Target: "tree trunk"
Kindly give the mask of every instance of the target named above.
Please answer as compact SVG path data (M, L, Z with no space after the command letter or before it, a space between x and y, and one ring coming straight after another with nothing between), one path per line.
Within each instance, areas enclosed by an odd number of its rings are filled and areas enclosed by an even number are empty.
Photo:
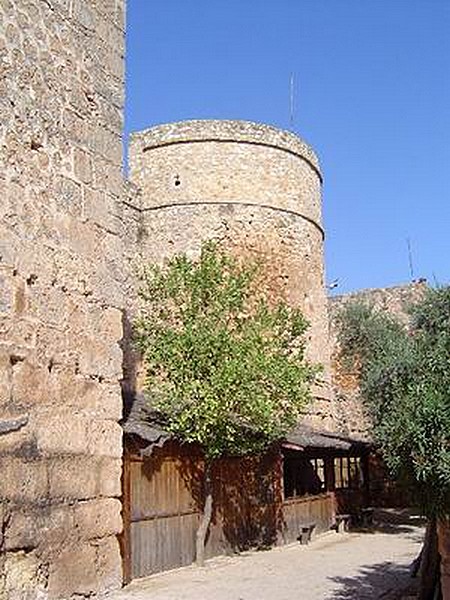
M440 564L438 546L437 528L436 519L430 519L427 526L424 543L421 555L421 559L419 571L420 580L419 587L418 600L434 600L440 596L437 592L440 585Z
M450 600L450 516L441 520L438 524L438 533L439 549L441 565L441 591L443 600Z
M204 484L205 500L200 524L196 534L196 562L198 566L203 567L205 560L205 541L212 515L213 498L212 497L211 470L212 464L208 461L205 465Z

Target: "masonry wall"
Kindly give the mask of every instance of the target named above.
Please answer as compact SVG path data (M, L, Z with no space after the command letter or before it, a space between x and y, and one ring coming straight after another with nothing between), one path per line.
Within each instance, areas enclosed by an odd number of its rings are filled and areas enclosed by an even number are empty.
M192 256L198 255L203 240L216 239L224 247L244 260L260 259L263 271L261 285L272 300L282 298L290 304L301 308L309 321L307 352L309 360L324 365L324 383L313 391L317 399L308 416L317 426L334 429L329 380L328 318L324 282L323 241L321 210L321 176L317 158L311 148L295 135L266 125L242 121L186 121L160 126L132 135L130 147L130 178L140 191L142 222L140 252L144 260L161 262L182 251Z
M127 289L121 195L123 186L121 169L122 153L124 0L4 0L0 3L1 129L0 287L0 598L7 600L22 600L90 597L121 585L121 562L116 534L121 530L120 482L122 445L119 421L122 409L120 382L122 375L122 315Z
M426 289L426 281L419 280L408 284L382 288L367 289L348 294L328 298L330 322L329 320L330 331L331 367L332 381L335 397L336 414L343 430L346 434L362 438L370 438L371 423L365 411L360 395L358 373L347 365L341 356L338 338L337 318L341 310L349 303L363 303L385 312L406 323L408 322L408 306L420 300Z

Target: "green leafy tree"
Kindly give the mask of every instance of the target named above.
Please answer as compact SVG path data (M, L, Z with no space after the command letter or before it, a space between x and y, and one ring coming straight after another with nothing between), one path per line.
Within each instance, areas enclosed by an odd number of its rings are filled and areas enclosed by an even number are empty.
M393 317L364 304L348 304L339 315L339 339L343 355L349 366L359 371L361 394L366 403L373 420L375 440L392 475L408 482L423 510L430 520L430 537L435 537L435 521L450 515L450 286L428 290L421 301L410 308L410 320L408 324L397 321ZM422 568L423 580L421 598L430 598L437 576L437 561L432 558L433 551L428 549L423 558L428 567Z
M159 413L167 429L180 441L201 444L205 455L205 502L202 519L197 535L197 561L203 565L204 544L212 513L211 466L216 459L228 455L240 456L251 453L259 453L297 424L310 398L310 385L316 378L319 369L306 362L304 355L304 333L308 325L300 312L289 308L282 301L272 307L264 297L260 268L254 264L243 264L225 253L213 242L204 243L198 262L181 255L174 257L164 269L152 264L143 271L141 293L143 308L135 326L135 337L143 356L146 372L145 388L153 408Z

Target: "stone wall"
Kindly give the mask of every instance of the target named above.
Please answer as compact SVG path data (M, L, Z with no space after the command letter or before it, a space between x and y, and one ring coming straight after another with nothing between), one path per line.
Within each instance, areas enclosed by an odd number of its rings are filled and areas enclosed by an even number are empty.
M204 240L215 239L224 247L245 260L257 257L262 260L263 272L262 283L271 299L283 298L292 305L301 307L309 322L307 353L309 359L324 366L324 383L314 391L317 400L308 417L321 427L334 428L329 381L330 368L327 307L324 282L323 237L321 210L321 177L317 159L313 151L296 135L265 125L241 121L187 121L157 127L133 134L130 146L130 179L140 190L142 221L140 252L144 260L161 262L178 252L196 256Z
M117 535L120 530L121 429L118 423L122 409L120 382L122 375L122 313L126 297L124 234L122 215L122 141L124 0L1 0L0 30L2 150L0 221L0 533L0 598L7 600L83 598L121 585L121 565Z
M420 300L426 288L426 281L421 280L408 284L384 288L367 289L344 295L329 297L330 333L332 381L335 395L336 414L344 432L364 439L370 437L371 423L366 414L360 397L358 373L348 367L341 357L337 335L336 318L346 303L363 303L385 312L406 323L408 322L408 306Z

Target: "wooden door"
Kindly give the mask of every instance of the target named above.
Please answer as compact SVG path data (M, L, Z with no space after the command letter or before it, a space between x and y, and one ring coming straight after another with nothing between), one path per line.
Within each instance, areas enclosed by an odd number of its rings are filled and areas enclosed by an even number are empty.
M195 560L195 536L200 517L196 497L196 481L190 459L164 453L148 458L128 456L129 500L129 548L131 567L128 579L143 577L158 572L190 564Z

